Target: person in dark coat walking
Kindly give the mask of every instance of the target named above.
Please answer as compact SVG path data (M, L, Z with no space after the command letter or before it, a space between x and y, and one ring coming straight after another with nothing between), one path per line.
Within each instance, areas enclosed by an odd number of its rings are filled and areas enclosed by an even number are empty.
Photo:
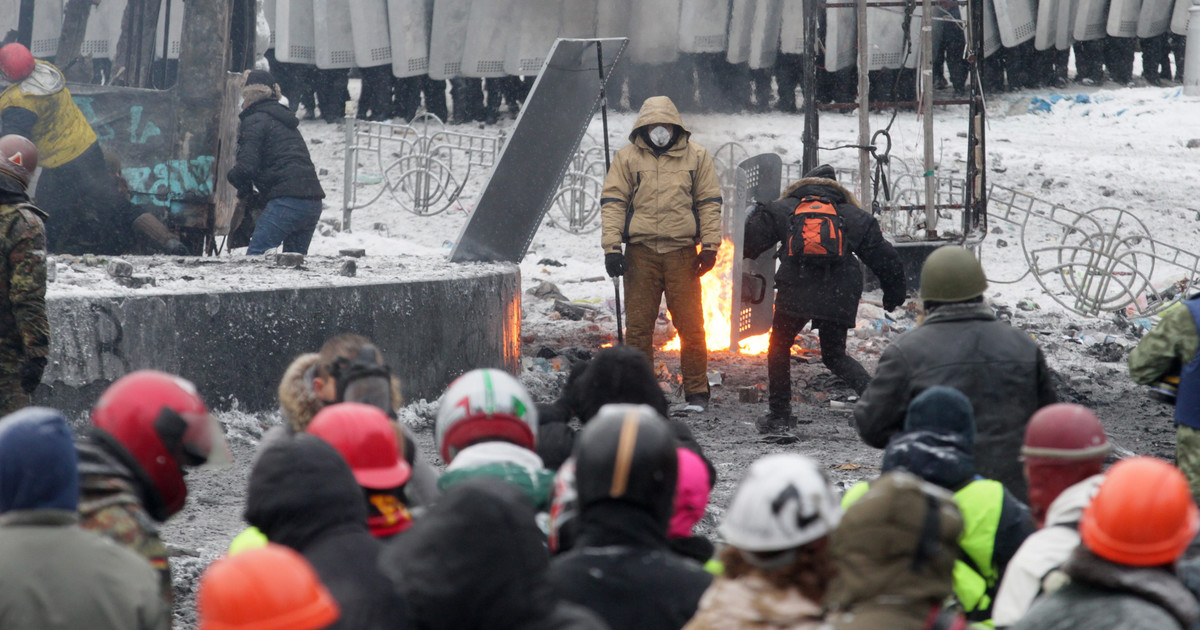
M607 405L582 431L574 450L576 488L580 510L580 531L574 547L552 560L548 579L559 596L571 602L585 606L601 616L613 628L638 628L642 630L680 630L695 614L699 600L713 579L699 564L671 552L667 540L668 525L673 512L677 475L677 444L667 423L650 407L643 405Z
M413 620L422 630L604 630L609 627L587 609L555 598L546 574L550 562L543 535L536 525L534 507L525 494L513 486L497 479L481 477L454 486L407 532L390 543L379 564L409 604Z
M992 309L982 302L987 283L982 267L974 255L962 247L946 246L933 251L922 269L920 295L926 314L921 325L897 337L881 356L875 377L854 408L854 419L860 435L870 447L884 448L892 436L903 430L908 403L925 390L936 385L945 385L961 391L971 402L976 418L975 448L977 473L1000 482L1021 502L1027 499L1027 487L1019 457L1026 424L1034 411L1057 400L1044 355L1038 345L1024 332L996 319Z
M334 448L315 435L301 434L283 439L268 447L261 455L250 475L244 520L258 529L272 542L281 544L300 552L312 565L337 602L343 614L338 623L329 627L359 630L380 629L401 630L412 627L404 600L393 590L391 583L376 565L384 546L368 532L368 513L362 492L350 468Z
M819 332L822 360L829 369L861 394L871 378L859 362L845 354L847 331L855 326L859 301L863 290L863 275L860 262L865 263L880 279L883 289L883 307L890 311L902 305L906 296L904 272L899 255L883 235L876 219L860 208L853 194L836 182L833 168L823 164L789 187L783 197L770 204L756 208L746 219L743 257L756 258L777 244L782 244L775 280L777 291L767 363L768 367L770 414L756 423L761 432L781 431L794 425L791 409L790 350L797 334L810 320ZM835 261L810 262L788 252L795 214L805 199L823 199L836 210L842 236L843 255Z
M265 202L265 208L257 220L247 251L247 255L258 255L282 244L284 251L306 254L321 213L324 194L304 139L298 129L299 122L294 113L280 102L281 90L271 73L260 70L248 71L242 91L243 110L240 114L236 163L225 177L237 189L240 202L252 206L254 197Z

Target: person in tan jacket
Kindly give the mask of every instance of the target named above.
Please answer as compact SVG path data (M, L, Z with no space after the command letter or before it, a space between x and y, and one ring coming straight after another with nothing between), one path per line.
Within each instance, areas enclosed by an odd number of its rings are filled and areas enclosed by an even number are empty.
M700 277L714 267L721 240L721 189L711 156L704 147L692 141L671 99L659 95L645 100L627 145L616 153L602 192L602 243L607 273L612 277L624 276L627 344L644 352L653 363L653 330L664 291L670 315L681 339L681 365L686 403L702 410L708 403L707 358Z

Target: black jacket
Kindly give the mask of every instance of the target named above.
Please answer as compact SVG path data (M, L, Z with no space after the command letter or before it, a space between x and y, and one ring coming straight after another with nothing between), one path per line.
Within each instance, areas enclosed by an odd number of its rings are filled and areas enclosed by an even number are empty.
M970 399L975 413L975 470L981 475L1001 482L1021 501L1027 501L1027 487L1019 457L1027 420L1036 410L1057 400L1042 350L1026 333L996 319L990 308L980 303L947 304L931 312L920 326L900 335L883 351L875 376L854 409L854 419L861 437L870 446L883 449L893 435L903 430L906 411L911 400L930 386L941 385L956 388Z
M637 628L641 630L677 630L683 627L695 613L701 596L711 583L713 577L698 564L677 555L669 549L665 535L666 526L644 510L618 500L592 504L581 515L581 533L573 549L552 559L549 575L550 583L564 599L586 607L597 613L613 628Z
M260 530L273 542L285 545L304 555L339 605L342 616L332 629L389 629L402 630L415 627L410 621L404 601L393 589L390 580L376 567L383 545L369 534L367 527L367 508L363 494L347 464L333 447L316 436L302 434L279 441L268 447L261 455L250 475L245 520Z
M282 197L306 199L321 199L325 197L304 139L298 129L299 120L289 109L276 100L268 99L253 104L240 113L236 164L227 174L227 179L239 192L239 196L247 196L255 186L265 200Z
M831 265L802 264L783 252L774 278L777 291L775 306L794 318L828 321L853 328L863 288L863 276L860 261L868 266L881 281L886 301L903 299L906 289L903 267L899 255L883 235L876 219L858 206L852 194L834 181L821 178L806 178L792 184L783 197L750 213L745 222L744 257L756 258L777 243L786 243L791 230L791 217L801 198L808 195L815 195L825 198L833 204L844 224L844 241L849 253L841 262Z
M422 630L603 630L608 628L590 612L555 598L546 580L549 558L544 538L536 525L534 508L521 490L495 479L478 478L455 485L407 531L390 542L379 564L408 602L414 620Z

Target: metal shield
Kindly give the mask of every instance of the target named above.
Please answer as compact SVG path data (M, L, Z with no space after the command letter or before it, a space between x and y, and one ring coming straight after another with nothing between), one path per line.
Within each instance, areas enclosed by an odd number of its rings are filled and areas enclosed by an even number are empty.
M350 0L312 0L314 13L314 25L316 45L316 66L321 69L339 69L355 67L356 63L350 17Z
M1035 37L1036 28L1037 0L994 0L997 24L1001 42L1004 47L1014 47Z
M388 20L392 57L392 72L395 77L403 78L421 75L429 72L429 30L432 17L430 0L388 0Z
M457 238L449 260L454 262L495 261L518 262L522 260L558 189L565 168L573 158L579 143L600 103L601 84L597 65L597 43L602 43L605 80L617 71L627 39L558 39L551 50L549 59L535 81L470 218Z
M1035 49L1039 51L1047 50L1054 47L1058 29L1058 23L1060 12L1060 0L1038 0L1035 36L1034 37Z
M98 59L111 59L115 53L117 44L121 31L121 23L126 5L126 0L103 0L93 8L89 16L81 49L81 54L88 55Z
M1109 6L1109 0L1079 0L1074 27L1074 40L1079 41L1089 41L1102 38L1106 36L1107 19Z
M679 50L678 45L680 22L680 0L638 0L633 3L630 18L630 41L627 54L631 63L656 65L674 62L678 57Z
M869 71L885 69L900 69L902 64L906 68L915 68L920 52L920 8L915 9L909 23L909 45L905 47L903 26L904 14L894 9L872 7L867 9L868 34L870 50L869 61Z
M1001 42L994 7L993 0L985 0L984 5L984 53L985 57L990 56L1001 48Z
M544 62L550 48L563 30L563 15L559 7L561 3L557 0L523 0L514 11L515 20L505 57L504 70L509 75L536 75Z
M1172 15L1170 29L1173 34L1180 35L1187 35L1189 19L1189 9L1192 3L1188 0L1176 0Z
M316 57L313 5L312 0L277 0L275 30L276 58L281 62L311 64L315 63Z
M856 65L856 7L826 7L825 65L827 71L834 72Z
M1156 37L1166 32L1170 26L1173 7L1173 0L1143 0L1137 26L1136 36L1140 38L1147 38Z
M463 58L463 49L466 43L471 7L471 0L434 0L432 27L430 34L429 67L429 76L437 81L454 78L460 75Z
M472 3L468 24L467 36L463 52L461 75L466 77L481 78L501 77L506 75L504 67L507 45L510 34L514 27L513 20L518 17L516 0L489 0Z
M803 10L804 3L798 0L784 1L782 10L780 44L780 52L788 54L805 54L805 31L806 27Z
M751 32L749 64L752 69L768 69L774 67L779 49L782 11L782 0L757 0Z
M782 186L782 160L777 154L761 154L744 160L737 167L737 186L731 210L732 216L734 252L732 274L732 304L736 305L732 313L730 350L735 351L742 339L768 332L772 326L774 291L774 276L776 268L775 246L752 260L743 258L746 215L756 202L770 202L778 197Z
M353 48L356 63L361 67L370 67L392 63L392 52L389 31L389 18L387 0L350 0L350 16Z
M734 64L739 64L749 62L751 34L753 26L754 11L756 0L732 0L728 34L727 53L726 57L728 62Z
M1136 37L1139 19L1141 11L1141 0L1110 0L1106 31L1109 36L1116 37Z
M183 0L170 0L170 24L169 33L166 34L169 40L168 45L168 59L178 59L181 47L181 41L183 28L185 8ZM160 56L163 49L164 30L167 18L166 14L167 9L165 1L159 12L156 29L155 50L156 56Z
M1059 15L1057 23L1057 31L1055 37L1055 46L1057 50L1069 50L1072 46L1074 41L1073 32L1073 28L1075 21L1075 17L1078 12L1079 0L1058 0L1058 5Z
M35 58L43 58L55 56L62 27L63 11L63 3L59 0L39 0L34 3L32 35L30 50Z
M727 33L730 11L730 0L682 0L680 9L679 50L685 53L708 53L725 52L727 47Z

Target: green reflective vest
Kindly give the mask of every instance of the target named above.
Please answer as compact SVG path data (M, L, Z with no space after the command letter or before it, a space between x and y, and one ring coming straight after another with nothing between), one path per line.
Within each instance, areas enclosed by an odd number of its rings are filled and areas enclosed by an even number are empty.
M956 492L955 500L964 520L963 531L959 538L959 558L955 563L953 574L955 594L969 620L984 623L990 627L990 612L999 582L999 576L993 560L995 541L999 529L1004 497L1004 488L1000 482L988 479L976 479ZM847 508L868 491L868 482L858 482L847 491L842 500L843 509Z

